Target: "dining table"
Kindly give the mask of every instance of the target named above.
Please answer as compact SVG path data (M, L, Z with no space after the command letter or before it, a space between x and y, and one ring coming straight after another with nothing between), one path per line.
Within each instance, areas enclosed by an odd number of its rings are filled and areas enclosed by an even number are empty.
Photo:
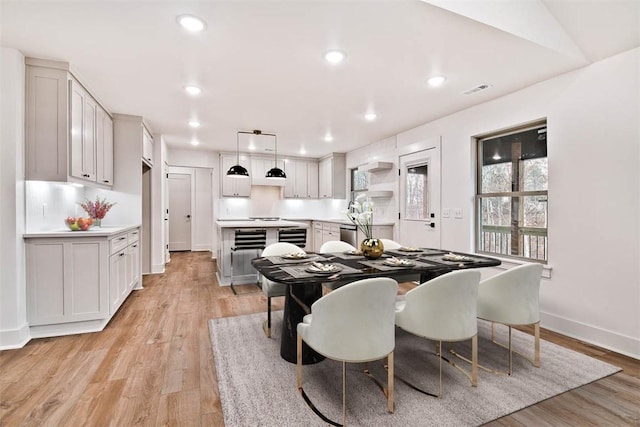
M399 282L414 281L422 283L440 275L457 270L498 266L501 262L497 259L485 256L432 248L403 248L393 250L385 250L381 257L374 259L367 259L357 251L351 251L335 253L308 253L301 255L287 254L280 256L267 256L252 259L251 264L261 275L272 281L287 285L286 289L280 348L280 356L288 362L296 363L297 353L296 344L297 324L303 321L304 316L311 313L311 305L322 296L322 283L331 283L334 288L358 280L377 277L391 277ZM302 364L313 364L321 361L325 358L304 343Z

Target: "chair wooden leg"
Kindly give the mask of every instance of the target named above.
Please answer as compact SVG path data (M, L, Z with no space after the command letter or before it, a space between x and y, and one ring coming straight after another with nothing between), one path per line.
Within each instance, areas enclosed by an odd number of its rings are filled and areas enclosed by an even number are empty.
M300 334L297 334L297 385L299 393L302 393L302 338Z
M510 324L508 327L508 339L509 359L509 363L508 376L512 375L512 328Z
M442 398L442 357L441 350L442 345L441 340L437 342L439 365L439 379L438 394L438 398Z
M394 354L392 351L388 356L387 361L388 367L387 390L387 404L389 413L394 413Z

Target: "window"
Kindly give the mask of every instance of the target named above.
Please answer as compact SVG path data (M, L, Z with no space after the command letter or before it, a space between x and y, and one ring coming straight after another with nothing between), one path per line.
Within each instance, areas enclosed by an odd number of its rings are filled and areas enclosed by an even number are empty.
M405 211L405 220L424 220L429 218L429 211L427 188L428 190L428 164L408 167L406 171L406 179L405 186L406 190Z
M369 184L369 173L365 171L360 171L356 168L357 169L351 169L351 201L355 201L355 199L359 194L364 193L368 190Z
M548 217L548 175L546 122L526 128L514 130L504 134L489 136L478 140L477 219L476 251L542 262L547 262L548 248L547 221Z

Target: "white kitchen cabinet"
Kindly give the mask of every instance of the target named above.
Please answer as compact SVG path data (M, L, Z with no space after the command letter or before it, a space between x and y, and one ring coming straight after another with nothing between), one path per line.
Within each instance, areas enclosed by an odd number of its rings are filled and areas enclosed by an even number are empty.
M314 251L319 252L323 244L329 241L340 241L340 224L331 222L314 221Z
M103 127L110 126L110 121L105 121L100 112L109 115L70 72L67 63L26 58L26 179L37 180L88 183L94 183L101 187L109 188L113 184L98 179L97 172L98 168L109 170L113 168L113 143L110 149L104 145L98 148L98 140L106 135L112 135L113 131ZM99 127L103 132L102 136L97 135ZM97 124L102 117L102 124Z
M114 179L113 156L113 122L111 118L99 105L96 117L96 135L97 163L96 168L97 182L107 185L113 185Z
M27 313L32 337L52 336L101 330L108 322L141 279L140 274L139 227L134 227L117 234L91 235L92 232L62 233L72 235L68 237L37 237L25 239L27 274Z
M320 160L319 165L319 198L327 198L342 199L346 198L346 161L344 153L334 153Z
M108 246L106 239L95 238L64 238L30 239L27 243L27 303L29 324L33 326L84 321L109 317L108 297L109 293Z
M153 166L153 139L150 132L143 124L142 129L142 159L149 167Z
M221 154L221 170L222 196L229 197L249 197L251 190L251 178L232 178L226 175L227 171L233 166L237 164L237 158L235 155L225 154ZM249 171L251 167L250 162L245 159L240 158L240 164Z
M318 163L314 161L289 160L285 165L285 171L287 175L287 182L285 186L284 195L285 198L318 198Z
M250 176L251 185L285 186L290 180L288 173L286 180L274 179L266 179L266 173L276 165L275 160L273 156L265 157L251 155L250 162L251 167L248 169ZM280 158L277 162L277 167L285 171L285 162ZM224 172L226 175L226 170Z

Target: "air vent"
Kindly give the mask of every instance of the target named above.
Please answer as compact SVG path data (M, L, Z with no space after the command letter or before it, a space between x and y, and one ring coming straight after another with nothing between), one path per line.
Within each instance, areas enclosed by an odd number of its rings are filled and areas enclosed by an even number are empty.
M488 89L490 86L487 84L482 84L463 92L464 95L468 95L482 91Z

